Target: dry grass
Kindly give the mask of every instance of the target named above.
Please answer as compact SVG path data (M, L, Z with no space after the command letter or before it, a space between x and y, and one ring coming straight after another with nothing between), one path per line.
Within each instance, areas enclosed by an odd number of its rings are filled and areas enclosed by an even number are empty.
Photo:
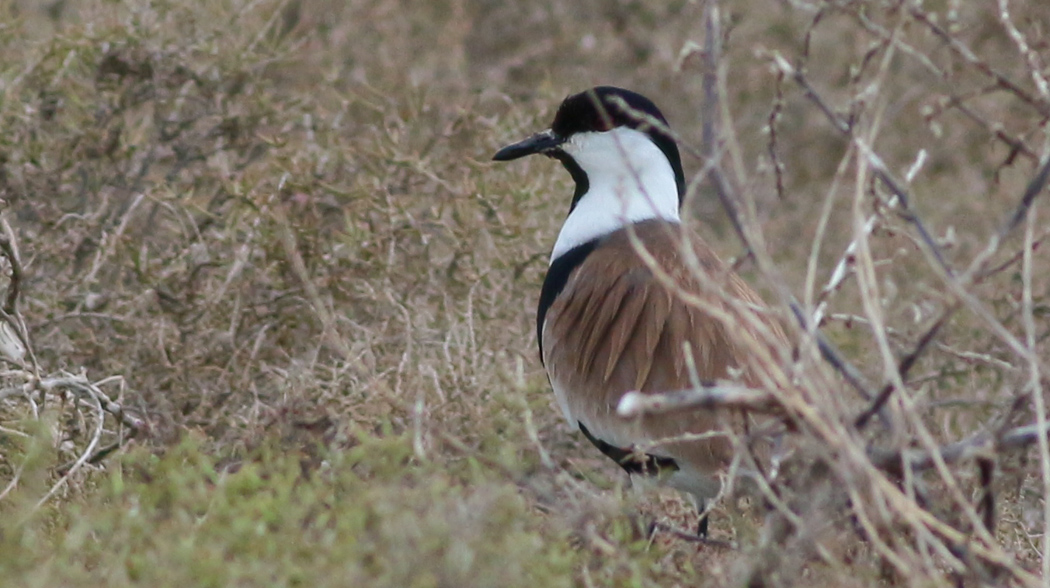
M703 55L705 3L587 2L533 6L525 3L290 0L33 4L0 1L0 189L6 295L0 354L0 575L13 585L374 585L378 586L749 585L1036 585L1044 572L1050 452L1040 434L1019 438L1017 427L1044 424L1050 263L1046 254L1048 205L1039 196L1016 227L1008 224L1047 150L1050 9L1037 2L802 2L722 1L719 105L703 104ZM796 458L771 485L775 507L768 513L734 497L716 510L713 534L739 544L731 551L643 533L648 516L684 528L692 516L676 496L627 492L617 470L562 426L534 351L533 311L547 254L571 193L568 175L547 160L495 168L486 162L497 147L545 125L561 96L596 83L615 83L654 97L692 152L701 148L702 111L721 120L719 171L740 207L751 253L738 266L787 320L791 296L809 318L820 309L824 332L898 418L896 431L854 421L868 406L819 355L810 335L797 329L798 358L772 362L767 375L795 433ZM702 181L690 206L727 258L745 252L709 184ZM995 507L994 528L985 530L989 490ZM701 171L703 161L686 156L687 173ZM941 462L929 459L936 446L950 446Z

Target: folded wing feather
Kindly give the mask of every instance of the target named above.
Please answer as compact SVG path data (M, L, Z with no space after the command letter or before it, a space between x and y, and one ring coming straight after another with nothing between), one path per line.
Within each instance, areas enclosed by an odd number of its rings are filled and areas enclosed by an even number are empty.
M676 224L654 220L637 224L607 236L570 275L561 294L548 309L542 329L544 362L561 405L572 425L582 424L596 439L623 448L689 433L703 433L729 426L732 416L722 411L693 411L675 414L651 415L628 421L616 416L615 408L626 391L649 393L688 388L691 383L685 349L689 349L700 381L722 379L746 361L738 343L723 323L683 300L677 287L697 296L704 292L682 259L680 230ZM703 440L662 444L650 453L673 458L707 471L720 467L732 457L728 438L719 436ZM743 282L725 270L721 262L702 244L694 250L710 275L722 276L730 293L752 303L759 299ZM677 288L667 288L638 254L628 232L633 230L637 242L645 246L662 270L674 278Z

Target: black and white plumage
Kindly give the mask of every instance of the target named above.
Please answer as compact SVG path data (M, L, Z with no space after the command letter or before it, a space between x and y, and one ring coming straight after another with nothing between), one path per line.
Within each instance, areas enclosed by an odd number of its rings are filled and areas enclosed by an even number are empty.
M622 419L615 410L624 393L672 391L691 387L690 363L701 382L735 377L756 386L752 361L736 329L756 321L740 320L733 327L704 309L715 307L731 315L739 308L710 293L717 288L754 307L762 305L758 296L721 262L706 243L682 227L679 211L686 184L676 142L665 132L667 121L649 98L615 87L598 87L564 99L550 129L499 150L493 159L505 162L538 152L561 161L576 183L568 215L555 242L540 296L536 325L541 357L564 417L604 453L632 474L648 474L694 497L701 508L721 490L718 476L733 458L730 439L716 433L740 424L741 417L724 411L689 411ZM690 267L684 247L691 247L693 258L716 283L705 289ZM659 443L642 457L634 448L689 434L690 440ZM758 318L776 338L784 338L778 326L763 315ZM689 302L688 296L702 297L709 306ZM706 534L706 519L701 519L701 534Z

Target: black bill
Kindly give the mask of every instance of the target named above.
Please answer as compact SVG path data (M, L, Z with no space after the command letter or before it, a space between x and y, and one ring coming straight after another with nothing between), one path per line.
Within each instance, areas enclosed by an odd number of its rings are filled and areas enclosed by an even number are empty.
M493 160L498 161L508 161L520 158L529 155L548 152L556 148L564 142L564 139L556 135L552 131L548 130L536 134L520 142L509 145L501 149L493 156Z

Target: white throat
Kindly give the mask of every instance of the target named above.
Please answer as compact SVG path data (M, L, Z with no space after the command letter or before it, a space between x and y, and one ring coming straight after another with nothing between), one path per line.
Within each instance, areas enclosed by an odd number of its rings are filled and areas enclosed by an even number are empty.
M632 224L649 219L662 219L680 223L678 194L674 171L665 155L645 133L625 127L619 127L610 131L577 133L561 146L576 162L587 175L589 187L563 224L551 255L551 262L578 246Z

